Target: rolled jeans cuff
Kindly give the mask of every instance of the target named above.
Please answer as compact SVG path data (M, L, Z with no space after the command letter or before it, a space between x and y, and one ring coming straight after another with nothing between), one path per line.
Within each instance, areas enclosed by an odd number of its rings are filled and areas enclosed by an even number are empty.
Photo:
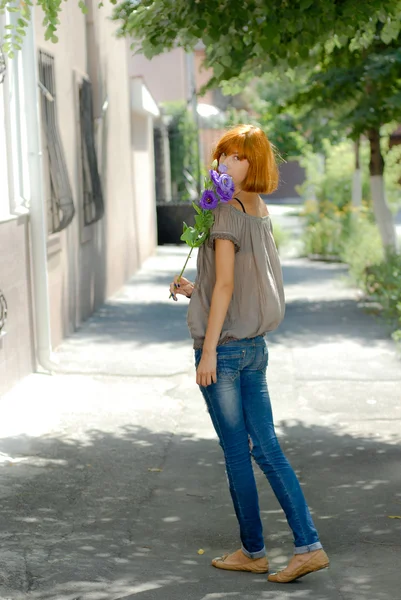
M294 554L302 554L315 551L323 548L322 544L319 542L317 542L310 545L307 545L299 547L295 547L294 552Z
M250 552L245 549L243 545L242 544L241 550L242 548L242 551L248 558L255 559L261 558L265 556L266 554L266 550L264 546L262 549L262 550L255 552Z

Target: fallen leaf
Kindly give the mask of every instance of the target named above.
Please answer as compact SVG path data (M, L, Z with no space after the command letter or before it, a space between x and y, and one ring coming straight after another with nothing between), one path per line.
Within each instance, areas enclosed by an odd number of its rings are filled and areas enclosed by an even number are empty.
M393 519L401 519L401 516L388 516L388 518Z
M153 472L162 472L162 469L158 468L148 468L148 471Z
M203 549L199 549L198 552L199 555L203 555L205 551Z

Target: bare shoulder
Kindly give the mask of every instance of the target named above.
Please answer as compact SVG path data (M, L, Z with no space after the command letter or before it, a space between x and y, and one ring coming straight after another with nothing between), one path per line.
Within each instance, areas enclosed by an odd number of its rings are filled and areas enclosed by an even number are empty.
M269 212L267 206L263 200L259 197L254 203L247 203L243 201L244 206L247 214L252 216L261 217L269 216ZM241 205L238 201L233 198L225 204L232 206L241 213L244 213Z
M260 198L260 206L261 216L269 216L270 214L267 206L265 202Z

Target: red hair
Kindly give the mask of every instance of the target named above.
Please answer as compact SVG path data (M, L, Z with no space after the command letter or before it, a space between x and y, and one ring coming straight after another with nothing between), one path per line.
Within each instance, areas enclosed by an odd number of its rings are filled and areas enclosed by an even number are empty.
M247 159L249 163L249 167L247 175L242 185L243 191L269 194L277 189L279 180L279 174L272 146L264 132L259 128L252 125L242 124L228 130L219 141L213 153L213 159L219 161L222 154L230 155L237 152L240 160Z

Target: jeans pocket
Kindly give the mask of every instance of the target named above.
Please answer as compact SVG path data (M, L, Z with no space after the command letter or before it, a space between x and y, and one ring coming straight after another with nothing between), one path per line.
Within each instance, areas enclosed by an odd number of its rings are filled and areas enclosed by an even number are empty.
M243 363L245 355L245 350L234 349L230 348L223 348L222 350L218 350L217 357L217 375L234 380L239 374L242 368Z
M259 348L258 351L255 362L256 364L256 369L262 371L263 371L267 368L268 364L268 349L266 345L263 345L265 346Z

